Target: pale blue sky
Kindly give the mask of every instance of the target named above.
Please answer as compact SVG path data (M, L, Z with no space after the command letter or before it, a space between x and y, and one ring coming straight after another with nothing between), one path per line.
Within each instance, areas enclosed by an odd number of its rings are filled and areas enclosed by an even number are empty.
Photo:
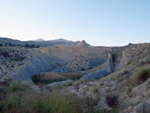
M113 46L127 45L129 43L139 43L150 42L150 0L0 0L0 37L7 37L15 39L24 40L33 40L38 38L42 38L46 40L50 40L55 39L62 38L75 41L80 40L86 40L89 44L93 45Z

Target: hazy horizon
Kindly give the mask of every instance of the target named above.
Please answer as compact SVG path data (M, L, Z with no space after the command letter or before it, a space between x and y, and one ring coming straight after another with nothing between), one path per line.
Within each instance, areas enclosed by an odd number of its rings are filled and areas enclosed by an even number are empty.
M34 40L40 38L45 40L49 40L60 39L60 38L73 41L79 41L84 40L91 45L96 46L121 46L126 45L130 43L141 43L150 42L150 6L150 0L128 0L124 1L116 0L77 0L73 1L67 0L42 0L44 1L36 0L21 0L23 1L15 0L10 0L4 1L0 0L0 8L1 6L0 13L1 16L0 21L0 37L5 37L19 40L23 41Z

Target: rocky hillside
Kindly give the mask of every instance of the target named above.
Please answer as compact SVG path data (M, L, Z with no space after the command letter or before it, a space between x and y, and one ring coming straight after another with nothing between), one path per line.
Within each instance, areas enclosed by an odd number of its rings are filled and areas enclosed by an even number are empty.
M30 81L32 88L36 93L43 92L53 92L53 90L58 90L65 95L72 94L81 100L85 100L82 104L83 113L119 113L150 113L150 87L149 89L150 81L150 43L136 44L130 44L126 46L120 47L95 47L91 46L84 41L82 41L76 44L60 44L58 43L48 47L38 47L13 46L14 45L9 43L20 44L24 44L24 42L8 39L4 39L1 41L2 45L0 47L0 84L7 85L6 83L13 80L26 81ZM4 94L6 97L6 90ZM7 42L7 45L3 44Z
M10 65L11 63L13 58L12 57L16 58L17 54L15 49L16 48L19 53L27 53L25 54L20 54L23 56L19 56L26 58L21 61L19 61L22 65L16 66L12 68L12 69L8 71L4 71L10 69L2 69L1 74L1 75L5 74L10 76L11 75L13 79L26 80L30 80L30 77L43 72L54 72L58 73L63 72L65 73L74 72L82 74L86 74L82 79L82 80L86 79L88 80L92 79L96 79L113 72L118 70L125 66L125 65L136 62L150 54L150 45L149 43L141 44L131 44L127 46L121 47L93 47L88 44L83 40L76 45L57 45L59 44L49 47L31 48L21 47L20 49L17 47L6 46L1 47L2 52L3 51L7 50L8 47L8 51L9 56L6 56L1 53L1 61L3 62L7 61L7 63L9 58L10 60ZM7 67L2 64L1 67ZM16 42L16 40L14 40L10 42ZM17 42L23 43L25 42L18 41ZM4 39L6 40L12 40L10 39ZM9 51L13 50L13 52L9 52ZM65 41L63 40L58 40L61 41ZM5 42L4 40L2 41Z
M44 48L31 49L27 56L27 58L23 61L23 65L19 67L13 69L14 77L12 78L16 78L15 77L19 79L28 78L36 74L38 74L42 72L50 71L55 72L78 72L82 71L84 72L82 73L87 73L83 71L89 69L102 64L106 62L108 55L108 53L112 50L109 48L100 48L77 46L60 45L56 45L56 46Z

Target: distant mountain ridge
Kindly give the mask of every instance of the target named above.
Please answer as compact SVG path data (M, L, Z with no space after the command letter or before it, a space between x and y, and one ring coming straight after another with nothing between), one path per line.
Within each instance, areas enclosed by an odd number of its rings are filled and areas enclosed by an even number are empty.
M46 41L44 39L40 38L39 38L35 40L37 42L42 41Z
M35 45L43 47L47 47L57 45L81 45L85 46L86 44L86 46L90 44L88 44L84 41L84 44L79 44L82 43L83 43L83 41L77 41L73 42L75 41L66 40L61 38L62 39L51 40L45 41L44 39L40 38L33 41L24 41L16 40L9 38L0 37L0 43L4 45L7 43L9 43L17 45L24 45L28 44L31 45Z

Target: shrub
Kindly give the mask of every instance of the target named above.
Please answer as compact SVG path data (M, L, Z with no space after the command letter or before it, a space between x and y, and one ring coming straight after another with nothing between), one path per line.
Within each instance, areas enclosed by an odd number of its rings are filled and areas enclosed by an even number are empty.
M131 63L132 62L128 62L127 65L130 65Z
M77 81L74 81L73 86L76 87L80 84L79 81L75 80Z
M28 48L39 48L40 46L39 45L35 45L31 44L33 45L25 44L25 47Z
M44 93L37 94L32 92L32 93L27 92L23 94L19 95L14 93L8 96L8 97L5 102L2 103L0 107L2 110L0 111L7 113L42 113L80 113L82 112L81 107L79 103L80 102L79 99L78 99L71 95L63 95L59 92L56 91L49 93L46 94Z
M122 74L121 72L121 75L126 75L131 73L127 70L125 70L125 72L124 70Z
M86 91L89 91L89 87L86 87Z
M128 96L129 95L130 95L132 91L132 88L134 87L130 86L129 86L126 92Z
M98 111L95 113L119 113L118 108L114 108L110 109L103 108L103 109L96 110Z
M18 81L15 81L11 82L8 88L9 91L12 92L16 92L20 90L21 89L20 85Z
M9 52L3 51L1 51L0 54L1 55L5 57L9 57Z
M92 91L93 93L97 93L99 91L99 87L94 87Z
M11 60L18 61L22 61L27 57L22 56L24 57L19 56L21 57L11 58Z
M99 97L95 98L92 97L92 95L89 95L85 100L86 106L87 104L88 110L89 112L87 113L94 113L94 106L97 106L99 101L100 101L100 98Z
M30 83L28 82L22 82L16 81L12 81L9 86L8 89L9 92L14 92L23 91L27 91L25 90L30 89Z
M147 57L139 61L140 62L140 66L142 66L150 64L150 56Z
M117 107L118 103L119 105L118 96L114 94L112 95L108 95L104 98L106 98L106 102L109 107Z
M66 80L66 78L56 73L50 72L45 72L47 73L39 74L35 75L30 78L32 79L34 83L38 84L42 84L43 85L48 84L53 82L57 82L61 81Z
M79 80L83 75L84 74L76 73L58 73L61 75L65 77L74 81Z
M150 78L150 69L148 68L142 68L142 70L141 68L135 76L136 77L132 79L135 79L135 83L133 84L138 85L144 82L149 78Z

